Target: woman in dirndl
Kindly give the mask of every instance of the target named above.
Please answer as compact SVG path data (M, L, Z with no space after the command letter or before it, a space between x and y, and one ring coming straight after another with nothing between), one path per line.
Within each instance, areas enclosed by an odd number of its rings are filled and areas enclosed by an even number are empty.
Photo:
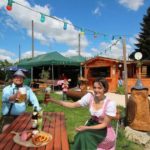
M88 106L91 116L90 118L85 125L80 126L76 128L77 133L75 136L74 141L73 150L97 150L95 149L104 150L108 150L114 147L115 141L115 134L114 130L112 129L110 125L112 118L116 116L116 105L114 101L108 99L108 98L105 94L108 90L109 86L107 80L104 78L98 78L94 81L93 86L93 92L90 92L85 95L79 100L75 102L55 101L57 100L51 99L52 100L50 101L63 106L71 108L82 107ZM109 129L113 130L112 132L111 130L111 135L112 141L106 140Z

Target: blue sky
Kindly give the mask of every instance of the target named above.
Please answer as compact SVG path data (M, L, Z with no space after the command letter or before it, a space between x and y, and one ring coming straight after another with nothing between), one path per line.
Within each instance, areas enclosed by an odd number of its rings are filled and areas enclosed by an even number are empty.
M113 58L122 59L122 43L119 37L123 37L125 35L126 38L127 56L134 50L134 43L136 43L136 38L141 30L140 29L140 24L143 19L143 15L145 15L148 7L150 6L150 0L13 0L22 5L28 7L25 8L13 2L12 10L7 12L6 8L7 4L7 0L0 0L0 60L6 59L9 61L14 62L18 60L19 50L19 45L20 43L21 54L21 58L31 57L32 52L31 37L31 21L34 20L34 46L35 56L41 54L54 51L57 51L66 56L78 55L78 45L79 41L78 36L83 28L84 35L82 35L80 40L81 44L81 56L91 57L96 55L100 55ZM43 24L40 20L41 15L38 12L45 14L45 21ZM63 30L64 21L68 23L67 30ZM94 32L98 33L95 39L94 37ZM48 17L52 16L58 19L58 20ZM28 8L32 9L30 10L26 8Z

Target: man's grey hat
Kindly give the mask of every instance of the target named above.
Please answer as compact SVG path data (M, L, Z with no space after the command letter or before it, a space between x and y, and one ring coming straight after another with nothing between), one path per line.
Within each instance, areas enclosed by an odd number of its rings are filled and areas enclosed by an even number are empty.
M22 72L24 71L18 70L13 74L13 78L15 76L20 76L24 78L26 77L24 73Z
M148 88L143 86L142 81L139 79L137 79L135 86L131 88L131 91L135 89L136 90L148 90Z

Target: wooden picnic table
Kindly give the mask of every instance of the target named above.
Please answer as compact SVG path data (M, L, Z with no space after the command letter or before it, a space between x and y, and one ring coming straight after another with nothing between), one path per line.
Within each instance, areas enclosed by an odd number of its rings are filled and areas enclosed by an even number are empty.
M0 135L0 150L34 150L69 150L69 147L67 135L65 125L65 120L64 113L62 112L44 112L43 119L43 131L50 133L52 136L52 141L51 141L45 146L40 147L36 148L32 148L21 146L17 144L13 141L13 137L14 135L10 131L21 132L25 130L30 130L31 128L31 113L25 113L21 115L15 120L12 123L8 128L6 131L1 134ZM49 117L50 119L47 118ZM45 117L46 116L48 117Z

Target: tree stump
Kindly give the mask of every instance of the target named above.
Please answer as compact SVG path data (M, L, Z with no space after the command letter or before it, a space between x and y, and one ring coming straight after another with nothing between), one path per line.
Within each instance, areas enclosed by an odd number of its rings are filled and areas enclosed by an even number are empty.
M131 97L130 95L129 100L127 104L127 122L128 126L129 126L133 129L141 131L150 131L150 102L148 98L148 90L146 89L135 89L135 88L131 90Z

